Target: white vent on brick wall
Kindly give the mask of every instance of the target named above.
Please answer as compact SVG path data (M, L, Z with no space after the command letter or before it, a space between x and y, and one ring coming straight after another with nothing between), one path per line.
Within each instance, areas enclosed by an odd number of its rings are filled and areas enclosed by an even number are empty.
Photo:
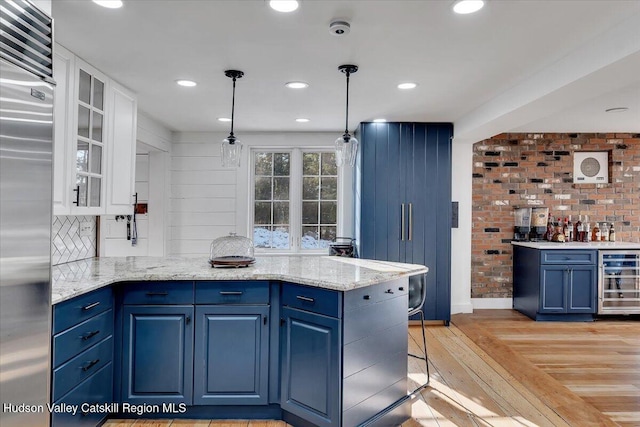
M602 152L574 152L573 183L609 183L609 173L608 169L609 163L609 153L606 151Z

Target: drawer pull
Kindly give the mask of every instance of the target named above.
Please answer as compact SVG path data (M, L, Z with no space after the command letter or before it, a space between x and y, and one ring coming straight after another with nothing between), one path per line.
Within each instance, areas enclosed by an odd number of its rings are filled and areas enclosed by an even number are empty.
M219 294L223 296L240 296L244 293L241 291L220 291Z
M87 366L82 367L82 371L85 372L87 371L100 362L100 359L96 359L91 361L86 365Z
M390 294L394 294L393 290L391 289L389 289L385 291L385 293Z
M84 341L88 340L96 335L100 333L100 330L97 330L90 332L80 337Z
M87 305L83 307L82 308L83 311L87 311L92 309L100 305L100 303L99 301Z
M403 287L399 287L399 291L403 291L406 289Z
M365 300L369 300L371 299L370 295L364 295L363 298Z
M315 303L315 299L313 298L302 296L297 296L296 298L304 302Z
M146 292L146 295L149 296L167 296L168 294L168 292L157 292L149 291L151 292Z

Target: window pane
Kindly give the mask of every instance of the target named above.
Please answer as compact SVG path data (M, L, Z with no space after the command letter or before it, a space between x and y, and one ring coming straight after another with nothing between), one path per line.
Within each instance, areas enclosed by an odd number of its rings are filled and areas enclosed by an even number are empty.
M257 177L255 180L255 200L271 200L272 196L272 184L271 186L272 179L268 177Z
M270 176L272 175L272 153L256 152L255 155L255 175Z
M328 247L329 243L335 241L336 235L336 227L332 226L322 226L324 227L320 227L320 240L319 244L323 247Z
M99 207L100 205L101 180L102 178L90 177L90 195L89 206L94 207Z
M256 202L254 210L254 224L271 224L271 202Z
M90 143L78 140L77 145L77 150L76 163L77 171L88 172L89 145Z
M87 104L90 104L91 88L91 77L88 73L81 69L79 75L79 100Z
M303 175L319 175L319 153L303 153Z
M289 224L289 202L273 202L273 224Z
M331 153L321 153L322 169L322 175L337 175L337 167L335 161L335 153L331 152Z
M91 149L91 173L101 174L102 149L102 147L94 144L92 144Z
M103 115L99 113L94 111L93 113L92 130L92 134L91 139L95 141L102 142L103 140L102 136L103 128Z
M290 246L289 241L289 227L274 227L272 238L272 248L279 249L289 249Z
M303 200L318 200L319 188L319 179L315 177L303 177Z
M302 202L302 224L318 224L318 218L319 218L318 214L319 206L318 202Z
M271 233L272 235L271 227L267 227L263 226L264 227L254 227L253 240L254 246L257 248L271 248Z
M274 153L274 176L288 176L290 171L290 166L289 162L290 158L290 153Z
M318 231L318 226L306 226L302 228L302 236L301 245L302 249L318 249L318 240L319 236Z
M95 78L94 79L93 101L92 105L96 108L101 109L99 110L104 110L103 106L104 84L103 82Z
M337 207L337 202L320 202L320 224L337 224L337 213L336 215Z
M88 177L86 176L77 175L76 180L76 184L78 187L78 199L77 197L78 202L77 206L81 207L82 206L87 206L88 194Z
M78 128L77 132L79 136L83 136L84 137L89 138L89 127L90 113L89 109L85 107L80 105L78 112Z
M274 200L289 200L289 177L283 178L274 178L274 194L273 196Z
M332 178L323 177L321 181L322 182L321 191L321 200L337 200L337 178L331 177Z

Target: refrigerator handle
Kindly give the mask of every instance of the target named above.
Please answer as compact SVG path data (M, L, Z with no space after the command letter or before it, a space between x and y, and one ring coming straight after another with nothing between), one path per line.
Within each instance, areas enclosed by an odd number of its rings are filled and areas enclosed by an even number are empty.
M405 239L405 205L403 202L401 205L401 240L404 241Z
M408 229L408 240L411 241L412 239L412 221L413 223L412 216L412 203L409 203L408 208L409 209L408 214L408 222L409 220Z

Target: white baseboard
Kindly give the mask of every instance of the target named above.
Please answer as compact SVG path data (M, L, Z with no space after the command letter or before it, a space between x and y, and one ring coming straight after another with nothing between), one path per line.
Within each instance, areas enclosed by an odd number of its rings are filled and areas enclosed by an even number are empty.
M451 314L464 313L472 313L474 307L472 303L470 302L471 303L457 304L452 304L451 309Z
M513 298L471 298L471 302L473 306L473 309L509 309L513 308Z

